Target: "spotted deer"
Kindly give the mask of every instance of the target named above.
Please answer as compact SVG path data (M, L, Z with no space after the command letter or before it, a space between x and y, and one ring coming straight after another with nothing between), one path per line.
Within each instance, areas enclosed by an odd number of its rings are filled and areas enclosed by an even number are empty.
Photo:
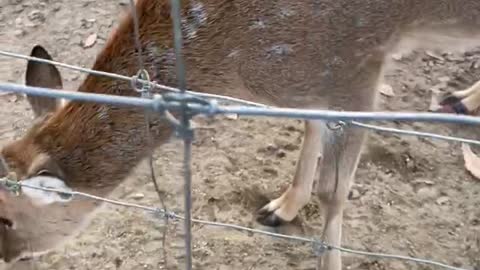
M183 0L182 4L184 47L188 88L201 92L226 95L276 106L299 108L367 111L375 109L377 90L389 54L399 49L430 48L466 49L480 44L480 0L300 0L256 1L234 0ZM36 120L23 137L6 145L1 152L3 173L14 172L20 181L34 181L41 186L66 188L107 197L149 153L142 109L78 102L58 102L52 99L28 96ZM322 121L305 121L305 134L293 181L284 193L264 206L258 213L258 220L265 225L274 226L293 220L310 199L314 180L318 178L318 194L325 207L324 240L335 247L341 244L343 211L367 134L365 130L345 128L341 146L334 157L335 134ZM45 200L47 193L13 195L3 186L0 192L0 212L1 230L0 255L7 262L12 262L30 252L43 252L55 248L80 231L99 204L84 199L63 200L59 197ZM177 86L170 5L167 0L139 0L135 3L139 19L140 41L146 68L154 80L173 87ZM96 58L93 69L131 76L138 72L132 15L127 13ZM88 75L77 91L128 96L136 96L129 83L108 78ZM25 81L28 85L61 89L63 84L59 71L52 65L28 62ZM476 96L480 83L447 98L442 111L465 113L475 110L480 103ZM152 134L156 148L171 136L173 129L165 119L152 117ZM341 257L339 251L328 249L320 261L321 269L341 270ZM34 46L32 56L51 59L47 51L40 46ZM334 163L337 157L339 165L337 184Z

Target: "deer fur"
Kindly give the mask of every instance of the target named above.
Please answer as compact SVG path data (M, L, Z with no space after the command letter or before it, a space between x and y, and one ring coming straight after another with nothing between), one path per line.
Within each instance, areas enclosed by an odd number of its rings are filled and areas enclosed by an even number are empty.
M188 88L196 91L227 95L277 106L300 108L369 111L375 109L378 83L382 76L387 57L394 50L422 47L457 49L467 49L480 44L480 1L476 0L288 0L266 1L224 0L183 0L182 4L184 47ZM107 197L149 153L144 125L143 110L135 108L123 108L98 104L75 102L62 103L53 100L28 97L37 120L23 137L5 146L0 153L5 164L0 171L14 172L20 181L42 176L44 184L49 179L61 179L70 189ZM343 212L367 133L359 129L346 129L339 148L339 182L335 190L334 147L340 142L323 121L305 121L305 135L293 182L281 196L263 207L259 213L259 221L266 225L275 226L292 220L310 199L314 178L318 175L318 193L325 207L324 240L333 245L341 245ZM16 260L26 252L42 252L56 247L79 231L99 204L77 199L35 204L35 198L25 192L16 197L4 188L0 190L1 256L7 262ZM153 79L168 86L177 86L170 5L167 0L138 0L136 5L140 22L141 41L146 67ZM104 48L97 57L92 69L132 76L138 71L136 50L134 45L132 16L128 13L109 38ZM88 76L77 91L130 96L136 96L129 83L98 76ZM62 88L60 74L54 66L30 62L27 67L27 85ZM172 127L162 118L153 118L151 125L156 147L165 142L172 133ZM321 270L341 270L341 257L339 251L327 250L320 260ZM452 102L463 104L471 111L479 106L480 99ZM51 59L45 49L35 45L31 55ZM467 96L480 88L478 84L457 97ZM448 103L443 111L453 111Z

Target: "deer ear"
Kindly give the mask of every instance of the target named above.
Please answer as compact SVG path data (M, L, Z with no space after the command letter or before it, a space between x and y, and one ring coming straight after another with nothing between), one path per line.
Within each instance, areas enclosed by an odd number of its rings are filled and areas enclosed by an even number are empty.
M60 89L63 87L60 73L54 65L29 60L27 65L26 76L26 85L30 86L47 88ZM34 96L27 95L27 99L31 106L34 113L35 117L39 117L53 111L57 108L57 100L53 98ZM52 60L52 59L48 52L40 45L35 45L31 52L31 56L48 60Z

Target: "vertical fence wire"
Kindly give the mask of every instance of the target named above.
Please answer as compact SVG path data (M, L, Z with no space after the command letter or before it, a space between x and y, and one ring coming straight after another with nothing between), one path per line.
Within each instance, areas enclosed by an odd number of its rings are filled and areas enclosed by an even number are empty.
M134 40L137 53L138 66L139 70L135 78L131 83L136 91L141 93L142 98L152 99L152 86L148 72L145 68L143 51L141 42L140 29L140 23L135 2L134 0L130 0L130 6L132 14L134 33ZM166 203L160 190L156 177L154 165L154 143L151 132L150 119L151 121L151 112L148 110L144 110L144 115L146 138L148 147L148 151L150 151L148 158L149 174L155 190L165 213L167 210ZM168 227L169 219L168 215L164 215L164 226L162 234L162 243L163 257L165 268L168 269L168 261L166 245ZM142 88L138 90L137 80L142 80Z
M188 105L186 101L182 101L181 129L179 132L184 142L184 161L183 165L184 181L184 199L185 217L184 224L185 234L186 270L192 270L192 234L191 229L192 225L191 216L192 203L191 192L191 182L192 178L191 171L191 157L193 133L190 127L190 122L191 116L188 110ZM186 93L186 87L185 66L182 53L183 42L181 20L181 0L171 0L171 15L173 24L174 40L176 67L176 72L178 83L178 87L183 95Z

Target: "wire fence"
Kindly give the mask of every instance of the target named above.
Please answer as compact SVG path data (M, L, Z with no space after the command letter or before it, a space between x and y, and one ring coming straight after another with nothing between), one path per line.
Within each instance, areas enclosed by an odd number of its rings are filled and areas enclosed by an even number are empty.
M146 127L149 132L149 113L161 114L176 127L184 141L185 213L181 215L168 211L159 192L155 177L152 159L150 154L150 173L162 204L161 208L114 200L76 191L71 192L67 191L35 186L5 178L0 179L0 182L14 189L36 189L70 195L72 199L76 197L82 197L124 207L132 208L153 213L159 217L164 218L167 223L169 219L183 220L185 224L186 270L192 269L191 232L192 223L221 227L288 240L310 243L315 254L319 256L330 250L337 250L341 252L386 259L395 259L430 265L447 269L464 270L465 269L430 260L398 255L370 252L331 245L318 239L274 233L233 224L214 222L191 218L191 153L193 131L189 121L196 115L205 115L210 116L232 114L247 116L256 116L290 118L309 120L321 120L349 125L354 127L404 135L424 137L470 144L480 145L480 141L469 139L423 132L390 128L365 123L363 122L383 121L431 122L480 125L480 118L471 116L433 113L405 112L357 112L322 110L310 110L274 107L263 104L226 96L195 92L186 89L185 72L181 51L182 41L180 22L180 1L171 1L173 19L177 74L179 88L170 87L151 81L144 67L139 36L139 23L134 2L130 0L135 33L135 42L138 52L139 73L131 77L118 74L93 70L58 62L0 50L0 55L15 58L49 64L86 73L130 82L133 89L140 93L142 97L131 97L50 89L7 83L0 83L0 91L19 93L29 95L64 99L81 102L90 102L121 106L135 106L146 110ZM171 111L181 112L181 120L172 116ZM240 105L221 105L220 102L235 103ZM153 94L154 90L163 90L163 94ZM163 241L165 244L165 231Z
M266 231L233 224L208 221L200 219L191 218L191 222L206 225L230 229L287 240L312 244L313 253L320 255L327 250L337 250L346 253L384 259L393 259L418 263L455 270L467 270L431 260L406 256L364 251L355 249L331 245L323 241L314 238L310 238L276 233ZM97 196L86 193L73 191L73 192L57 189L41 187L11 180L7 178L0 178L0 183L7 185L14 190L25 189L32 189L58 193L64 195L69 195L71 200L75 197L82 197L106 203L113 205L136 209L152 213L160 218L164 218L180 220L185 220L185 217L172 211L164 211L166 209L110 199Z

